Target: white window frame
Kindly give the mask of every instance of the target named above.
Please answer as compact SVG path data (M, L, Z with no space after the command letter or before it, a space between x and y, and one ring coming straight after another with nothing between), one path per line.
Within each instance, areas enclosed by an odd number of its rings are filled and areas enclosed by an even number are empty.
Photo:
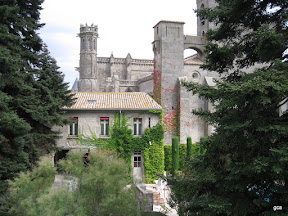
M103 136L109 136L109 117L100 117L100 135ZM102 126L103 124L103 128ZM104 119L101 119L102 118Z
M143 126L142 122L142 118L134 118L133 121L133 127L134 125L133 129L134 133L133 131L134 136L141 136L142 134L142 124Z
M69 130L68 132L69 136L73 136L75 137L77 136L78 138L79 130L78 117L74 117L72 118L71 118L73 122L69 125Z

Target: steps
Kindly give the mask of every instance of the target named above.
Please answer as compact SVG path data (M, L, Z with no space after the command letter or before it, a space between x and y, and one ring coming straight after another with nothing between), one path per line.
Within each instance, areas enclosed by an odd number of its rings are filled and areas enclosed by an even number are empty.
M157 205L161 204L164 205L165 204L165 200L162 198L160 198L160 193L158 192L153 191L153 204Z

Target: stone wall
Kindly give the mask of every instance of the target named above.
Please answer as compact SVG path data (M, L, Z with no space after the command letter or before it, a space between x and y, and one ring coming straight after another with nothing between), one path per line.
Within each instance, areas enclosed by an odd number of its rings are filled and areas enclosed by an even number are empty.
M141 184L137 184L136 187L136 199L138 202L138 207L145 212L152 212L153 210L153 192L151 191L146 191L146 186Z
M101 129L100 121L100 117L109 117L109 126L113 126L113 120L116 113L119 113L119 111L108 111L83 110L73 111L68 111L63 117L78 117L78 129L79 133L90 137L92 132L98 138L106 138L107 136L100 135ZM133 118L142 118L142 135L145 129L149 126L149 117L150 119L150 126L153 127L158 123L159 119L159 115L152 113L147 113L144 111L121 111L121 114L125 113L125 114L129 119L129 128L133 130ZM65 149L77 148L77 143L76 141L78 137L69 135L69 125L66 125L62 127L57 126L52 129L59 132L60 132L60 137L57 141L57 147Z

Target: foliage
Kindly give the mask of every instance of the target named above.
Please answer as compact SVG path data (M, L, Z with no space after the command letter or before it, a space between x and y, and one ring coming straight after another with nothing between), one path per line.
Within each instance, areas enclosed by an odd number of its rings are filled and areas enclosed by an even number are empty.
M5 0L0 2L0 11L1 15L0 22L0 102L0 113L1 117L0 122L0 194L4 192L7 186L7 180L13 178L21 171L31 168L36 162L42 153L46 153L51 150L55 144L55 139L57 134L51 131L52 125L60 125L66 122L61 116L60 107L72 104L71 95L68 95L68 85L63 82L63 74L59 72L55 60L49 54L37 32L44 25L39 23L41 6L43 0L29 0L25 1L19 0Z
M113 125L110 129L110 139L100 139L96 137L96 135L91 132L91 136L90 137L82 135L79 136L78 143L84 145L102 147L109 150L116 150L119 157L124 159L131 169L130 165L131 163L131 157L134 152L142 152L144 157L145 179L146 183L153 183L158 178L157 174L161 173L162 174L164 170L164 152L163 145L164 131L162 121L163 112L156 110L150 110L149 113L159 114L160 122L152 128L147 128L144 133L142 137L133 137L132 131L129 127L128 121L130 118L126 117L126 115L123 111L120 118L119 112L115 114Z
M186 168L187 150L187 144L179 144L179 171L185 171L186 173ZM172 169L172 145L164 145L164 166L166 171L171 171ZM200 138L200 142L196 143L192 143L192 158L196 156L201 154L201 145L203 145L203 143L201 140L205 140L205 136ZM203 151L203 154L205 154L206 150L205 148Z
M175 170L176 172L179 168L179 138L177 137L173 137L172 140L172 169L171 171L172 175L175 175Z
M107 138L98 138L95 132L90 128L89 127L90 134L89 136L82 133L78 134L77 144L80 145L95 147L102 147L108 144L110 140Z
M287 101L288 87L288 68L284 52L287 47L287 1L228 0L230 1L217 1L220 5L214 9L206 9L199 11L199 15L214 21L218 22L218 29L208 32L207 56L204 68L222 73L228 71L229 73L216 83L216 88L190 83L184 83L188 90L213 103L215 108L214 112L198 110L194 112L216 127L215 133L203 142L206 153L193 158L187 163L189 171L186 175L168 179L168 183L171 188L171 204L177 205L180 215L272 215L286 215L288 210L273 211L273 206L287 206L288 202L287 196L288 192L286 185L288 178L287 166L288 156L287 140L288 128L288 112L282 112L280 107ZM240 70L255 64L264 62L270 63L265 65L255 65L259 68L249 75Z
M209 30L206 35L208 39L208 44L206 48L206 61L204 68L221 73L229 71L231 69L239 70L258 63L269 63L276 59L287 60L287 51L285 55L284 52L287 48L288 33L287 16L287 11L288 5L287 1L277 0L270 0L264 1L252 0L244 1L242 0L222 1L216 0L219 4L215 9L207 8L196 11L202 19L207 19L217 24L217 31ZM221 41L221 43L215 43L215 41Z
M41 211L40 207L38 204L38 199L44 194L48 194L51 187L54 181L55 169L50 161L46 160L42 160L39 164L39 166L35 167L32 171L22 172L13 180L9 180L9 189L6 198L6 203L0 211L1 215L39 215Z
M187 137L187 157L190 158L192 157L192 141L191 137Z
M121 118L119 113L116 113L112 127L110 129L110 138L108 146L108 149L112 150L116 150L120 158L122 158L128 162L128 164L131 164L131 157L134 149L132 139L133 139L132 130L128 128L128 122L129 118L126 117L125 113L121 113Z
M11 206L7 215L29 215L33 216L40 215L46 216L55 215L117 215L139 215L138 205L135 199L135 189L132 185L129 189L126 187L129 181L130 177L128 173L128 167L124 161L116 156L113 152L100 150L99 151L90 153L91 158L88 166L84 166L82 158L83 154L79 152L72 152L68 154L67 160L62 160L60 164L64 172L73 176L77 176L78 182L74 190L69 192L67 187L51 190L49 189L55 177L51 172L55 170L49 165L44 168L40 166L41 172L37 169L32 171L37 175L28 175L24 174L11 183L9 202Z
M82 206L84 215L138 215L137 205L135 198L135 191L133 187L130 189L125 188L130 181L129 166L123 160L119 159L113 151L99 150L90 153L91 158L88 167L83 166L82 155L79 153L68 154L68 160L60 162L60 166L67 172L78 177L80 185L74 193L74 201L78 206Z
M158 178L157 174L162 174L164 170L164 159L163 138L164 130L161 123L157 123L157 125L152 128L147 128L143 137L143 140L145 140L145 142L151 142L151 146L146 147L143 154L144 158L145 176L146 183L154 183L154 181Z

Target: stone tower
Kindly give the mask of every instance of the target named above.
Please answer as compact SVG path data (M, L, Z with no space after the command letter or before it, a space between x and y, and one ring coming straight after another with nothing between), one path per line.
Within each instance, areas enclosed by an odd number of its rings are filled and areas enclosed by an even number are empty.
M177 119L179 98L178 91L178 77L183 76L184 68L183 60L184 58L184 39L183 28L184 22L161 21L154 26L154 40L153 44L154 58L154 73L153 77L154 83L153 97L163 108L164 113L163 118L164 125L165 129L164 143L171 143L172 137L178 135L177 126Z
M86 26L82 25L80 27L80 32L78 35L80 38L80 61L79 74L78 91L83 92L94 92L99 91L97 83L97 45L98 31L98 27L93 25L89 26L85 25Z
M215 24L207 21L208 20L202 19L201 20L198 16L197 21L197 36L205 36L205 35L209 29L213 29L215 28ZM218 4L213 0L197 0L197 9L206 8L213 8Z

